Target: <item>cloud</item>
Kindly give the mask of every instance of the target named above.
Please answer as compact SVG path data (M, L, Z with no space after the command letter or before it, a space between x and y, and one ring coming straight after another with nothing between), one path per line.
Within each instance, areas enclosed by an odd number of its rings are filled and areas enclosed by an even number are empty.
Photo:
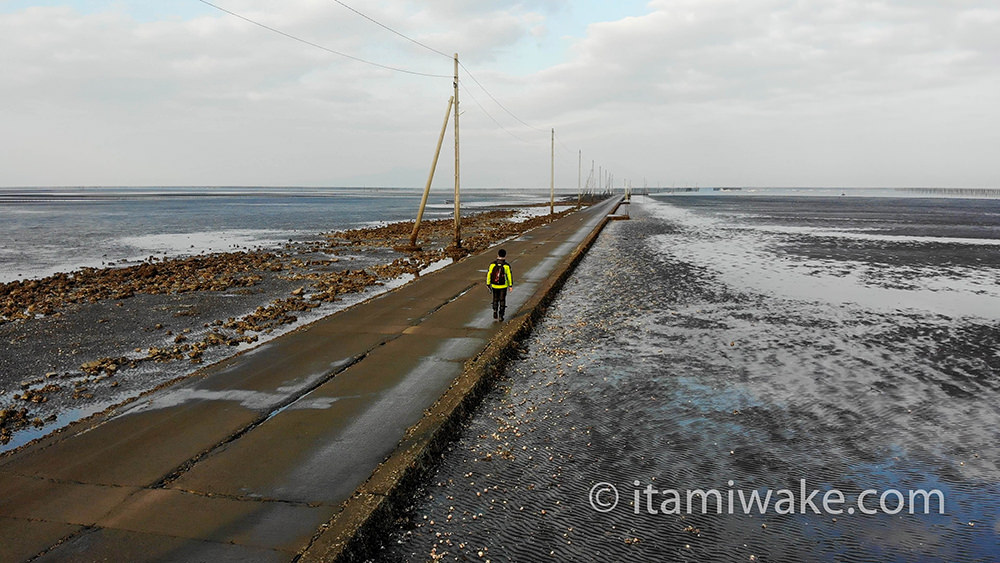
M534 129L514 119L463 73L463 177L469 185L548 185L548 127L558 130L558 185L575 186L577 147L625 177L705 185L997 185L1000 171L985 147L997 146L1000 117L993 101L1000 95L1000 11L988 2L901 1L808 3L794 0L652 0L643 15L591 23L556 65L526 74L524 61L554 57L537 49L570 5L558 0L520 2L439 0L420 3L376 1L362 7L368 15L445 53L457 52L489 92ZM306 40L384 64L445 76L433 79L390 72L332 55L221 13L184 19L138 21L121 12L82 14L67 7L37 7L0 15L0 51L5 75L0 87L0 117L9 133L0 138L0 185L93 184L343 184L358 181L418 186L423 180L451 86L452 61L385 31L332 2L227 0L223 6Z
M993 101L1000 92L997 67L997 36L987 32L998 15L983 2L844 2L822 4L773 0L749 2L734 0L653 0L648 15L591 25L586 37L573 46L573 59L540 73L525 85L533 90L522 97L526 105L534 101L531 117L554 114L591 131L603 130L606 142L595 149L630 168L652 175L665 163L683 180L738 184L908 184L944 183L997 184L999 168L991 162L969 158L998 137L986 130L1000 125ZM661 147L660 155L652 154L651 147Z
M138 23L120 14L80 15L67 8L36 8L0 17L0 51L11 54L2 91L4 120L18 133L4 139L4 184L155 183L297 183L336 178L338 172L322 170L339 151L363 161L351 138L369 137L368 128L412 130L418 122L404 110L387 119L386 105L400 109L400 97L386 95L386 87L404 81L384 71L334 56L268 32L227 15L185 21ZM329 28L346 27L341 18L312 2L300 2L276 16L247 6L247 15L308 37L321 37L325 45L346 51L365 52L368 39L364 34L329 34ZM319 20L329 26L321 36ZM422 86L410 90L419 98Z
M654 11L646 16L592 25L586 38L574 47L574 61L551 70L544 78L569 88L583 76L606 75L615 86L631 84L655 87L657 94L639 88L629 89L643 101L669 94L668 102L699 100L785 100L784 94L821 99L837 96L889 93L940 86L995 71L997 39L988 39L981 21L989 17L980 10L956 10L943 3L931 3L917 11L911 3L877 4L866 2L838 2L835 8L817 9L815 4L777 0L752 2L725 0L686 2L659 0L650 3ZM598 103L612 91L617 98L623 89L614 87L593 98Z

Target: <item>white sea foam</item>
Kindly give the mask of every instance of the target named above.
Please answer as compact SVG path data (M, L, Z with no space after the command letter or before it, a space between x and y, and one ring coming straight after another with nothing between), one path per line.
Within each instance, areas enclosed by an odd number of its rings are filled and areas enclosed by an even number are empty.
M513 222L523 222L533 218L547 215L550 213L550 209L547 205L543 207L528 207L518 208L516 213L510 220ZM573 208L576 206L560 205L557 205L553 207L556 214Z
M38 243L31 248L30 255L26 256L24 250L12 248L3 248L0 252L0 284L22 279L27 279L52 275L61 272L68 272L85 267L99 267L105 265L105 260L99 253L101 249L95 249L78 253L74 255L68 255L62 246Z
M765 225L754 227L758 231L778 234L809 235L821 237L840 238L844 239L925 244L923 243L968 245L979 246L1000 246L1000 239L986 238L970 238L900 235L894 235L872 232L868 229L830 229L814 227Z
M0 247L0 283L31 277L41 277L61 272L69 272L84 267L104 267L115 264L123 265L141 261L152 255L172 257L241 250L249 248L275 248L289 239L300 234L296 231L276 230L225 230L124 236L105 240L94 246L69 254L65 245L35 243L27 256L23 249Z
M207 231L184 233L150 234L117 238L115 243L139 250L139 256L153 254L177 255L203 252L222 252L236 249L262 246L267 247L277 246L298 233L294 231L268 230L224 230L220 231Z

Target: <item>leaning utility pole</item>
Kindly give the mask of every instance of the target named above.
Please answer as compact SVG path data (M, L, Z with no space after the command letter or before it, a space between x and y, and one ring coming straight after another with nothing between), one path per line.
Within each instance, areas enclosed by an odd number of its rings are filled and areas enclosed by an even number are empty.
M454 203L455 207L454 216L454 244L456 248L461 248L461 230L460 207L460 162L459 139L459 64L458 53L454 54L454 79L453 83L454 91L454 130L455 152L455 186Z
M582 150L578 150L578 155L578 209L581 205L582 199Z
M454 103L454 96L448 100L448 106L435 151L429 175L425 187L410 239L410 244L407 250L415 250L419 249L416 244L419 229L432 183L447 127L452 107Z

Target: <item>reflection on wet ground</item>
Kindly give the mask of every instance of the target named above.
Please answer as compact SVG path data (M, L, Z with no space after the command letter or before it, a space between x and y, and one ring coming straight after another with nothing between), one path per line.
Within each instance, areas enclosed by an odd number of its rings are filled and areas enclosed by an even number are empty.
M976 254L973 282L943 283L954 264L943 264L938 241L854 237L848 245L833 243L824 228L890 232L905 237L998 238L996 203L985 202L981 217L963 201L935 214L918 199L908 207L824 201L673 198L631 207L632 221L611 223L572 277L501 382L466 426L416 498L407 517L377 555L380 560L441 560L908 561L992 561L1000 558L1000 409L1000 308L991 308L1000 291L1000 245L960 245L959 255ZM647 496L646 490L720 490L724 513L703 512L698 499L693 514L671 512L666 493ZM795 509L742 512L739 493L794 490ZM877 514L846 513L864 489L876 489L865 507L878 509L881 492L899 489L907 505L895 515L896 496L887 496L887 511ZM909 514L909 490L941 490L945 512L926 514L921 500ZM608 512L595 511L590 494L600 482L617 487L619 504ZM843 515L822 511L822 495L832 488L844 492ZM822 515L801 504L803 479ZM866 272L913 285L887 288ZM596 498L598 508L614 499L609 489ZM735 497L735 515L725 505L729 490Z

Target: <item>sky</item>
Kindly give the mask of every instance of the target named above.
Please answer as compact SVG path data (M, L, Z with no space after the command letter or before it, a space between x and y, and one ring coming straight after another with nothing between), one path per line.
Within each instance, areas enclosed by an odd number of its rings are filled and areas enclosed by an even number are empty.
M349 6L429 48L395 35L334 0L211 0L216 5L312 45L258 26L197 0L0 1L0 186L424 186L452 87L452 52L460 56L460 133L462 186L498 188L549 187L552 128L555 132L555 188L574 189L590 175L591 165L635 186L1000 187L1000 5L994 0L523 0L342 1ZM450 190L455 172L451 123L433 189ZM336 55L330 50L412 73L394 71Z

